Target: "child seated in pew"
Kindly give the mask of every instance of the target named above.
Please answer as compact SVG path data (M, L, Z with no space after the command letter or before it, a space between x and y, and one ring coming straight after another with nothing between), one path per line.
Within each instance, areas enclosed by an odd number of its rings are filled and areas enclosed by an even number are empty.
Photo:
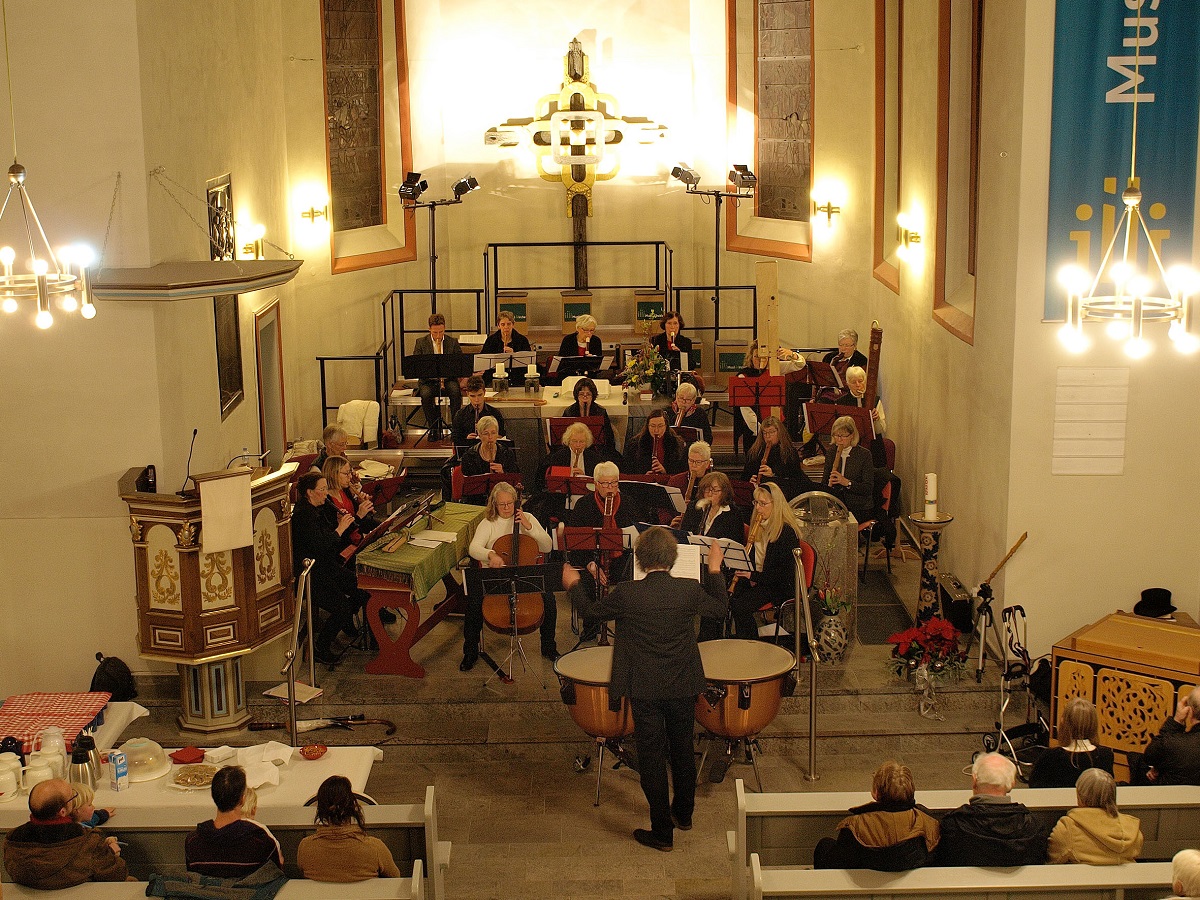
M1078 805L1059 820L1050 835L1048 849L1048 863L1083 863L1093 865L1115 865L1136 861L1144 842L1139 819L1134 816L1120 813L1116 803L1116 785L1112 775L1098 768L1084 770L1075 785Z
M115 808L106 808L96 809L94 805L94 791L89 785L73 782L70 785L75 795L70 807L70 813L72 820L80 824L86 829L90 829L102 826L115 814Z
M814 849L814 868L819 869L871 869L890 872L903 871L923 866L940 840L939 823L915 802L915 784L910 768L890 759L875 772L871 791L873 802L850 810L851 815L839 824L836 838L823 838Z
M355 882L377 877L397 878L402 877L387 846L380 840L366 834L364 817L359 800L346 776L334 775L324 780L317 792L316 833L303 839L299 845L297 862L306 879L325 882Z

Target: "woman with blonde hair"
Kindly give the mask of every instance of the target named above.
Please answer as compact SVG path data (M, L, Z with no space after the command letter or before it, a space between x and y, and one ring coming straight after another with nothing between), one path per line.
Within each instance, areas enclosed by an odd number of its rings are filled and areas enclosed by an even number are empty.
M758 414L754 408L745 406L736 408L734 418L734 449L736 453L740 441L745 454L749 454L751 445L759 428ZM743 368L738 371L737 378L757 378L767 373L768 359L765 351L760 352L757 340L752 340L747 347L743 363Z
M1111 749L1098 746L1098 715L1094 704L1082 697L1075 697L1066 703L1060 714L1056 736L1058 745L1042 754L1035 763L1029 778L1030 788L1075 787L1081 773L1093 767L1113 774L1114 754Z
M874 509L874 467L870 451L859 445L859 433L852 417L842 416L835 420L831 429L831 436L834 446L827 454L822 482L830 492L840 499L861 523L873 517Z
M575 333L564 335L557 355L561 357L584 356L594 356L598 357L602 355L602 342L595 334L598 324L596 319L591 314L585 314L575 317Z
M361 543L364 536L377 526L378 522L373 515L374 508L371 500L364 494L355 491L353 483L353 468L344 456L329 456L320 471L326 480L328 488L327 502L331 503L337 510L337 515L348 514L354 517L354 525L343 534L347 541L356 546Z
M754 614L767 605L776 607L794 596L795 566L792 551L800 545L799 525L792 510L777 484L760 484L753 492L753 510L746 548L752 569L750 573L736 572L731 586L730 608L733 621L734 637L752 640L759 638ZM701 622L701 640L720 638L720 623Z
M1115 865L1136 861L1143 844L1140 822L1136 817L1119 812L1116 801L1116 785L1112 775L1099 769L1086 769L1075 784L1078 806L1059 819L1049 837L1047 862L1052 864L1069 863L1083 863L1091 865Z
M814 869L840 868L869 869L881 871L903 871L924 866L940 839L939 823L915 802L915 784L910 768L890 759L876 771L873 778L871 803L851 809L850 815L839 824L836 838L823 838L814 849Z

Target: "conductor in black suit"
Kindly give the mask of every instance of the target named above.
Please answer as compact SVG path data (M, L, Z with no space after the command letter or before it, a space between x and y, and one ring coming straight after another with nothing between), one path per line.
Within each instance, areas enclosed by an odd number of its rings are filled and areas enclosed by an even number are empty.
M695 633L696 616L724 619L728 596L720 573L723 556L718 544L710 549L705 585L670 576L679 549L671 532L658 526L641 533L634 551L638 564L648 573L643 580L617 584L600 601L583 587L579 572L565 564L562 579L573 604L585 615L617 620L609 694L614 698L629 697L634 723L641 784L650 807L651 829L635 829L633 838L644 845L667 852L673 848L673 828L691 829L697 772L693 750L693 725L696 696L707 687ZM669 758L674 799L670 800L667 773Z

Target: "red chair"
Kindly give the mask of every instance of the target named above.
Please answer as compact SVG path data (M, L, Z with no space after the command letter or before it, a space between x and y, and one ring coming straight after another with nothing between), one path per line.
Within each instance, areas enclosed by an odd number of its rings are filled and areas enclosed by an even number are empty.
M805 598L794 598L794 602L798 604L801 600L806 598L808 593L812 589L816 560L815 549L802 539L799 544L804 581ZM777 605L773 602L766 602L755 613L760 614L775 611L775 630L774 639L778 641L781 621L780 610L783 604ZM744 528L747 542L749 534L749 525ZM799 614L796 618L797 623L801 622L803 618Z

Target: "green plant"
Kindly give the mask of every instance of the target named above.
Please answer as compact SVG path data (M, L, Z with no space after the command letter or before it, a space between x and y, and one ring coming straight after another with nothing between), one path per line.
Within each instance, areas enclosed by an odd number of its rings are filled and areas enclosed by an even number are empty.
M960 632L953 624L937 615L921 624L889 636L887 641L894 645L889 665L900 678L924 665L933 676L957 675L965 665L966 652L959 647Z
M669 395L671 391L671 375L669 361L659 354L656 348L645 345L629 365L625 374L625 385L634 390L643 390L647 387L658 395Z
M851 605L850 601L844 598L840 587L828 586L817 592L817 609L822 615L833 616L850 609Z

